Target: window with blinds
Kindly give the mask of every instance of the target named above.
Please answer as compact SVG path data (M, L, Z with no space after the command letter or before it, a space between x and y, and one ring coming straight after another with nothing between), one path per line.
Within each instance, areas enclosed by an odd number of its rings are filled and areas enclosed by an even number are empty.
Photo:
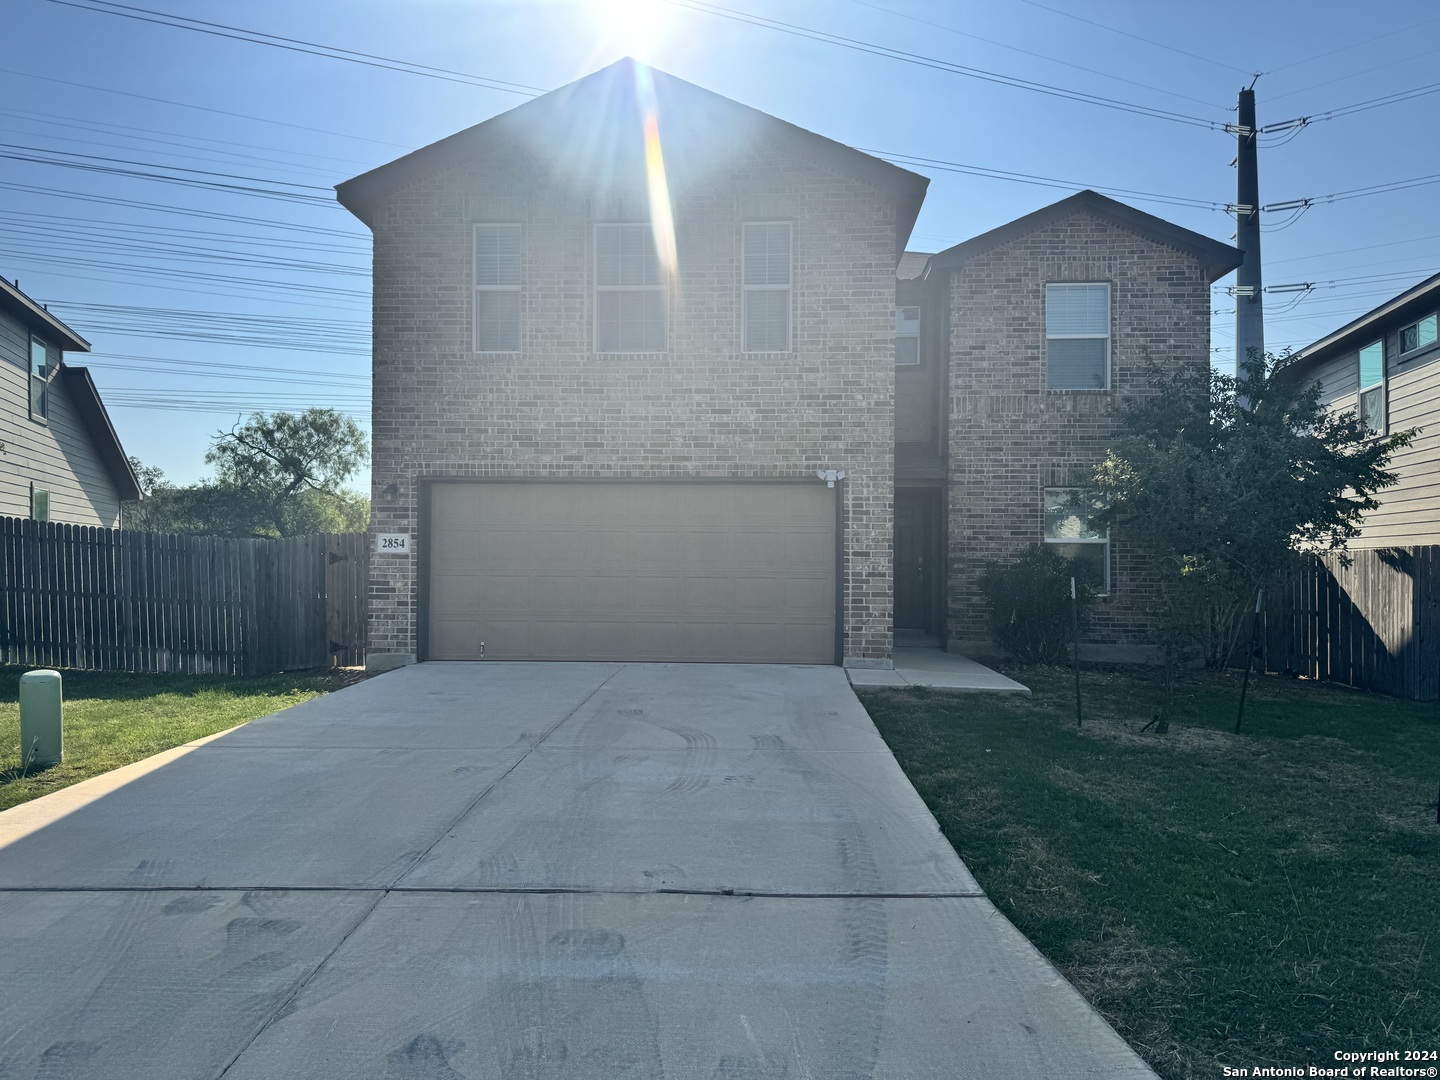
M788 222L745 222L742 227L742 293L743 352L790 352L792 347L791 315L792 307L792 224Z
M1357 406L1360 419L1371 432L1378 434L1384 433L1386 423L1384 389L1384 340L1378 340L1359 350L1358 361L1359 390Z
M1047 387L1053 390L1086 390L1109 389L1110 286L1105 283L1047 284L1045 304Z
M474 350L480 353L515 352L520 350L521 272L522 226L518 224L477 224L474 229Z
M666 350L666 310L658 260L650 225L642 223L597 224L595 255L595 348L598 353L658 353Z

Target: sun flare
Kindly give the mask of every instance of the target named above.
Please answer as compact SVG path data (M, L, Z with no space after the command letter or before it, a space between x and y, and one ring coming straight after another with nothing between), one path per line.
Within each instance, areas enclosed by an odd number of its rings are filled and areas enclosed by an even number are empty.
M586 6L600 42L606 48L615 49L641 60L653 60L652 52L660 46L672 21L674 8L662 0L586 0Z

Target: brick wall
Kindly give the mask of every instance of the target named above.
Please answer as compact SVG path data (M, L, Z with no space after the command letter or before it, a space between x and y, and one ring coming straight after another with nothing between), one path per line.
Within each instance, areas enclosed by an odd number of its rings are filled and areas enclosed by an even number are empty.
M610 173L546 166L522 147L459 165L390 196L374 221L373 530L419 534L418 492L421 477L813 477L816 468L845 469L846 549L844 654L876 660L890 656L895 209L883 196L781 142L706 152L700 143L669 165L680 277L669 303L669 352L651 356L596 355L592 349L594 224L649 219L643 178L630 169ZM787 355L745 356L740 345L740 235L743 220L794 221L794 351ZM471 349L471 225L483 221L524 223L522 350L519 355L477 355ZM414 560L378 555L372 562L369 645L372 655L409 656L416 652L418 593Z
M948 623L952 649L975 654L988 652L987 611L976 585L986 560L1003 559L1043 536L1043 489L1082 482L1107 450L1116 423L1111 412L1129 399L1150 393L1146 380L1147 359L1164 364L1208 365L1210 290L1197 259L1086 213L1075 213L976 256L950 272ZM1111 286L1111 389L1106 391L1051 391L1046 389L1044 297L1047 282L1109 282ZM1148 628L1147 607L1154 593L1150 565L1121 535L1111 537L1111 594L1098 602L1087 643L1094 656L1132 657L1143 651Z

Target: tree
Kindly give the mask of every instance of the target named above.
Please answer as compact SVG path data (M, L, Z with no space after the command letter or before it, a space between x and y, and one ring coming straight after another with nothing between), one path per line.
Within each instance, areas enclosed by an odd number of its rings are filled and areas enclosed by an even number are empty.
M1258 589L1271 587L1295 569L1308 552L1343 551L1359 531L1363 514L1379 505L1375 494L1397 481L1387 467L1394 452L1414 439L1413 430L1378 438L1352 411L1330 412L1322 402L1319 383L1305 383L1286 369L1287 358L1248 359L1238 377L1186 368L1165 371L1152 364L1149 382L1156 393L1122 410L1118 439L1094 475L1095 486L1108 501L1107 519L1114 531L1154 558L1159 574L1156 639L1165 655L1167 691L1160 729L1165 731L1175 664L1196 656L1210 667L1223 667L1235 653Z
M302 413L253 413L247 422L219 434L204 460L215 467L215 485L242 497L247 506L247 516L281 536L299 535L354 516L355 504L353 495L347 503L341 496L341 486L368 458L368 443L362 430L349 417L330 409L311 408Z
M131 457L145 500L124 505L123 528L152 532L198 534L238 537L278 537L320 532L357 532L368 528L369 498L340 486L369 455L364 434L352 420L328 409L310 409L303 413L252 414L248 422L218 434L205 460L215 466L216 477L191 486L176 486L165 481L163 471Z

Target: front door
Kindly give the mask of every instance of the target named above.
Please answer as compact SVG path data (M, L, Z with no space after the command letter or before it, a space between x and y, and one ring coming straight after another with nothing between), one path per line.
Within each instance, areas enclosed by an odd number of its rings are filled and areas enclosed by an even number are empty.
M939 493L936 489L896 488L895 494L894 541L894 628L935 631L934 609L937 594Z

